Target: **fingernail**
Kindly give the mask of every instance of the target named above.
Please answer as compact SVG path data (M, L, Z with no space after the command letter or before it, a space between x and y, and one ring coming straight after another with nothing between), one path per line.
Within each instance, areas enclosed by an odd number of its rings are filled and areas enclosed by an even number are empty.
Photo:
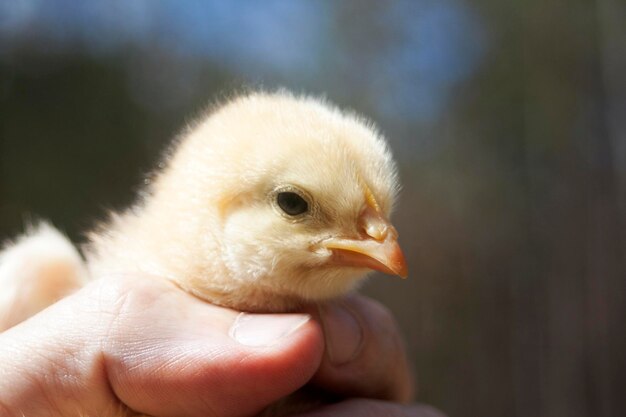
M320 311L326 340L327 352L330 362L334 365L342 365L351 361L357 357L362 347L364 338L362 326L354 313L346 307L340 304L333 303L322 306Z
M296 314L254 314L240 313L231 327L229 333L232 338L244 345L257 347L266 346L270 346L276 343L282 338L292 334L312 318L308 315Z

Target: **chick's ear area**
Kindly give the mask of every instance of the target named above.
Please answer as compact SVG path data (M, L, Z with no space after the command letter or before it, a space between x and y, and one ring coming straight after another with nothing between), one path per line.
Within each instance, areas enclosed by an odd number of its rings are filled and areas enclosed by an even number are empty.
M229 216L238 211L243 210L251 206L259 203L255 200L253 192L233 189L222 193L222 194L217 202L217 206L220 217L223 221Z
M285 241L290 239L293 235L292 230L292 224L278 214L272 205L255 201L239 201L235 208L232 204L223 219L222 226L222 256L228 268L236 279L256 279L270 274L277 258L285 252Z

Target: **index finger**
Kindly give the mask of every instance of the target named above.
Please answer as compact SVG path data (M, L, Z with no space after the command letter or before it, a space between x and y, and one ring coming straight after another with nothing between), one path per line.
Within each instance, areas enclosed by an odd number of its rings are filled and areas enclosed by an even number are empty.
M324 332L326 343L326 349L322 363L312 382L321 388L346 397L363 397L403 402L408 402L413 398L414 382L410 370L403 341L398 326L389 310L378 302L360 295L352 295L344 299L318 306L318 313Z

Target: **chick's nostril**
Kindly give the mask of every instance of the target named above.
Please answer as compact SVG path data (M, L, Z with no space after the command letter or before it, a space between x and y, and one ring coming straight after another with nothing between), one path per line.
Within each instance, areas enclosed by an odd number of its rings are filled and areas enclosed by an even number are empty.
M362 225L363 229L367 235L378 241L382 241L386 239L388 229L386 224L382 223L374 222L369 222Z
M387 237L391 226L387 219L378 211L369 205L366 205L361 212L359 216L358 223L360 230L365 233L364 237L368 236L379 242L384 241Z

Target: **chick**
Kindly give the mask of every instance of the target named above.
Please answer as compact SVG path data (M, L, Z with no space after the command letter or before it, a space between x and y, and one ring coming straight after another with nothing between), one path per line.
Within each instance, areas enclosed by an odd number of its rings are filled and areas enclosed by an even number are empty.
M303 301L316 301L336 297L352 289L370 269L406 277L407 270L403 254L397 241L397 231L388 220L398 189L396 169L387 145L371 124L355 114L343 112L322 100L280 92L275 94L256 93L236 98L187 129L170 150L159 172L139 203L89 235L91 241L84 252L92 276L101 276L115 272L142 271L174 280L186 290L212 303L252 312L276 312L292 310Z

